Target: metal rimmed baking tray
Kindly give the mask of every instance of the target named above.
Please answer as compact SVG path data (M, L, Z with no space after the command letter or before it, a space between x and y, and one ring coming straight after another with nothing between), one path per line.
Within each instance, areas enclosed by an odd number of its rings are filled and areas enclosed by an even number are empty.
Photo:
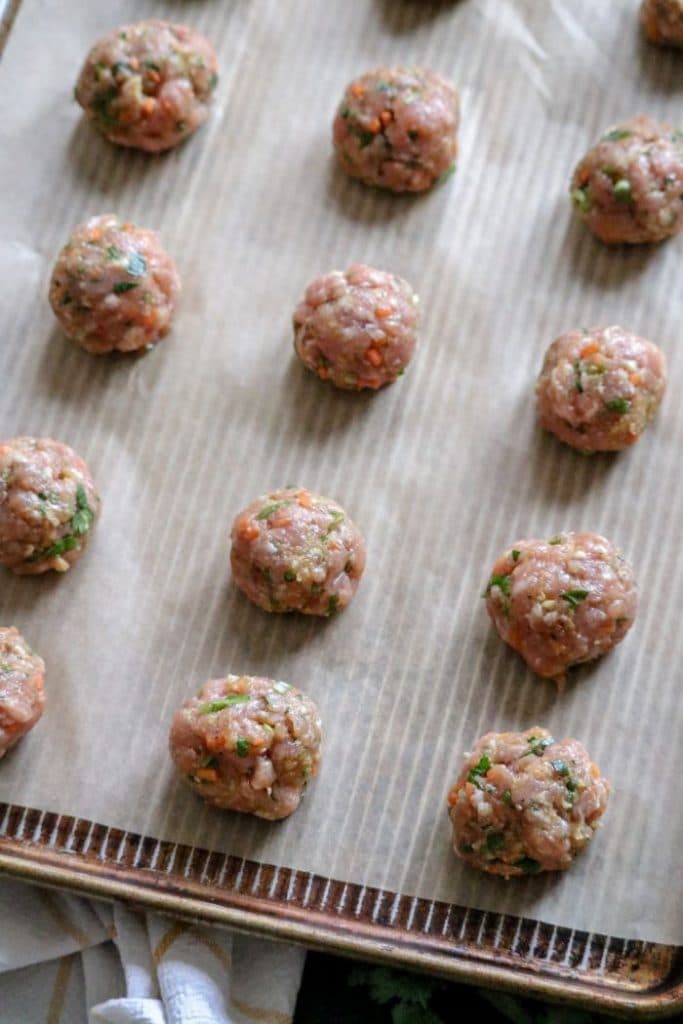
M1 129L15 179L3 247L2 432L46 432L70 442L87 457L103 489L104 515L86 559L63 580L3 580L0 606L47 658L49 711L34 734L3 765L0 781L0 868L18 876L318 946L651 1017L681 1008L681 955L664 905L680 824L663 801L645 805L636 783L657 777L665 789L676 776L681 712L665 667L680 660L674 607L660 583L676 549L675 522L682 505L675 469L683 425L675 399L640 445L625 458L587 462L537 435L528 388L546 342L562 328L618 316L663 343L671 357L672 393L680 383L672 341L677 316L675 244L653 253L606 254L569 220L564 180L579 147L641 100L666 114L680 84L674 57L641 51L631 2L597 13L589 3L534 5L531 0L339 4L237 0L226 7L195 0L191 18L218 46L224 75L212 120L186 147L155 161L111 148L82 123L67 94L82 52L99 31L140 14L129 0L68 16L54 0L22 0L3 67L8 111ZM538 721L580 736L617 784L606 827L568 877L506 887L465 874L450 855L443 802L462 748L484 728L512 728ZM567 528L568 519L613 534L635 560L645 600L633 637L560 696L533 679L491 634L477 597L491 558L517 535ZM324 769L295 817L277 829L204 810L172 778L163 747L172 706L210 674L228 670L263 672L297 681L318 699L327 725ZM140 360L95 360L67 345L53 325L43 297L51 259L74 222L112 207L161 230L186 285L175 331L156 351ZM345 503L369 536L369 569L352 607L330 624L270 618L247 605L228 583L225 535L230 514L253 494L294 479ZM330 160L326 133L337 92L354 72L373 63L415 59L452 75L463 92L462 160L454 182L422 199L402 201L367 191L341 177ZM309 276L360 257L405 274L423 295L424 325L420 353L403 382L370 400L325 391L289 357L288 314ZM190 19L186 2L157 0L145 13ZM576 107L564 73L569 65L592 85ZM662 728L670 730L669 758L655 757ZM669 837L641 857L648 830ZM624 52L603 62L613 39Z

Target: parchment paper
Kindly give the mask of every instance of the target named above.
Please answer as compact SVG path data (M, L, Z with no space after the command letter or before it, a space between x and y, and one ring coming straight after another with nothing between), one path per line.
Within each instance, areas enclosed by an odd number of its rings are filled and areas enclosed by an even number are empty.
M105 507L89 553L65 578L1 578L0 622L17 625L47 661L48 710L38 728L0 766L0 799L352 881L637 939L682 943L681 884L683 739L680 521L683 510L680 330L682 239L650 250L609 251L571 218L566 187L575 161L609 123L642 111L676 121L683 89L683 56L650 49L638 39L636 1L535 0L200 0L171 2L24 0L0 69L1 309L0 436L30 433L60 438L84 455L99 482ZM615 786L611 807L590 849L566 875L503 883L460 865L451 853L445 799L465 749L486 729L523 729L535 723L582 740ZM206 809L173 775L165 744L173 708L207 678L231 672L271 674L306 688L319 703L326 729L323 767L296 815L280 825ZM635 563L641 591L640 617L624 644L598 664L575 672L565 693L534 677L493 632L479 596L495 556L516 538L590 528L611 537ZM84 123L70 93L83 56L99 33L144 15L186 20L215 41L223 72L213 115L204 129L180 149L157 159L111 147ZM75 223L109 210L160 231L184 278L182 302L173 335L142 359L96 358L69 345L56 327L45 297L52 261ZM255 495L292 482L337 498L367 534L367 573L350 608L332 622L262 613L239 595L228 574L228 530L233 515ZM462 91L461 157L455 178L421 198L385 196L345 179L332 161L329 125L345 82L368 67L393 62L423 63L451 77ZM617 322L658 342L670 357L670 388L658 420L634 449L615 457L583 458L541 433L534 420L533 384L546 344L569 327ZM359 260L396 271L412 281L422 297L423 323L419 352L402 381L376 396L340 394L300 368L291 349L290 314L311 276Z

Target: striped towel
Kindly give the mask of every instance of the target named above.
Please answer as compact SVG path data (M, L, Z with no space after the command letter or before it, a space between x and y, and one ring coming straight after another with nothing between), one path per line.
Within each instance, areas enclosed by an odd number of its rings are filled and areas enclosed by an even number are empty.
M115 905L73 897L8 880L0 880L0 1024L254 1024L289 1024L292 1020L305 957L305 951L202 926L193 926Z

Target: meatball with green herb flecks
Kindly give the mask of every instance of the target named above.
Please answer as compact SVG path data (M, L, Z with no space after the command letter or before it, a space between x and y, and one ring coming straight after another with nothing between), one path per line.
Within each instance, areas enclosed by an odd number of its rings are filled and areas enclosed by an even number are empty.
M75 98L98 129L112 142L150 152L159 152L173 147L193 133L208 117L209 107L218 79L216 56L210 43L197 32L186 26L155 19L150 19L120 27L98 40L88 54L75 87Z
M170 752L178 772L188 781L193 790L210 804L272 820L285 818L296 810L309 780L317 773L320 758L321 724L317 707L309 697L287 683L266 678L230 675L226 678L208 681L196 696L186 701L174 716L169 739Z
M664 393L666 380L666 362L664 354L656 345L617 326L576 330L559 336L548 348L536 386L539 417L543 426L567 444L586 453L621 450L636 442L657 411Z
M33 652L17 629L12 627L0 627L0 758L33 728L42 715L45 702L44 685L45 665L42 659Z
M80 558L96 523L100 507L100 500L92 477L85 463L70 447L57 441L24 436L0 443L0 564L19 574L39 574L49 570L64 573Z
M483 736L465 756L465 764L448 797L448 806L453 832L453 846L457 855L471 865L488 873L510 877L567 869L592 838L607 807L611 787L579 741L573 739L555 740L548 731L537 726L523 732L489 733Z
M683 0L643 0L640 15L641 25L645 36L650 42L661 45L683 48Z
M337 502L301 488L288 488L266 494L256 499L235 518L232 528L231 564L235 582L251 601L269 612L298 612L320 616L331 616L341 610L351 601L365 567L365 542L358 528Z
M67 337L92 353L130 352L153 345L166 335L170 329L180 288L178 273L172 260L163 248L157 232L137 227L111 213L92 218L76 229L58 256L51 278L49 297L52 308Z
M335 271L315 279L308 285L303 301L296 308L293 318L295 351L307 368L338 387L351 390L376 389L393 382L403 374L414 352L417 340L418 297L408 283L398 276L355 263L344 272Z
M503 640L521 655L535 673L562 683L569 667L603 656L621 641L633 624L637 607L637 591L632 567L610 541L595 533L569 533L561 533L547 541L536 539L518 541L509 547L496 562L483 595L489 615Z
M648 116L638 116L610 129L576 166L571 185L571 198L578 215L601 241L610 244L633 244L658 242L675 235L683 229L683 132L674 130L668 125L658 123Z
M348 85L336 113L333 126L333 142L341 165L348 174L368 184L398 193L424 191L454 171L458 148L459 98L455 87L443 77L431 71L415 67L382 67L363 75Z

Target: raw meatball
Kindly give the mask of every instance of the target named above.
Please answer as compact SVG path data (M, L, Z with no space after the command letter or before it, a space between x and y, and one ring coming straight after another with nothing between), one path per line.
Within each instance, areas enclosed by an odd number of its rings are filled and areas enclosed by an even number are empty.
M595 533L564 533L547 541L532 539L515 542L495 563L485 593L487 610L501 637L522 656L530 667L541 676L562 681L568 667L603 656L623 639L633 622L637 607L636 584L631 566L608 540Z
M157 233L120 220L112 213L92 218L76 229L58 257L52 275L49 297L53 310L67 336L90 352L101 354L115 350L129 352L154 344L169 332L180 285L175 265L163 248Z
M198 33L188 27L155 19L149 19L114 30L94 43L81 70L75 89L75 97L87 115L110 141L150 152L166 151L193 133L207 118L212 95L218 80L216 56L210 43Z
M648 40L657 44L683 47L683 0L643 0L640 17L643 31Z
M424 191L453 170L458 147L456 135L459 121L459 96L452 84L436 73L418 68L382 68L363 75L348 85L337 111L333 126L333 141L341 164L348 174L370 185L385 188L397 193Z
M507 877L567 869L592 837L607 806L610 788L580 742L573 739L555 740L546 729L535 727L520 733L489 733L478 740L472 751L465 755L465 765L448 798L449 813L453 828L453 846L456 854L471 865L489 873Z
M585 452L622 450L637 440L658 409L665 389L666 365L664 354L656 345L617 326L572 331L560 336L548 348L536 387L540 420L543 426L569 445Z
M571 198L582 219L599 239L608 244L628 243L632 244L659 242L683 230L683 134L646 116L639 116L613 128L584 156L575 170L571 187Z
M299 488L287 488L258 497L235 518L232 528L231 564L236 583L251 601L268 612L296 612L329 617L349 604L365 568L365 541L358 528L335 501Z
M317 707L309 697L286 683L264 678L231 675L224 679L209 681L175 713L170 733L170 751L178 772L186 778L194 790L210 804L272 820L285 818L296 810L309 779L317 773L320 758L321 724Z
M26 734L33 728L42 715L45 703L44 684L45 666L43 660L32 651L17 629L0 627L0 758Z
M18 574L36 574L51 570L66 572L80 557L87 543L100 509L100 500L91 475L84 461L68 446L57 441L23 436L0 443L0 563Z
M295 350L305 365L320 377L346 389L375 389L392 382L403 373L413 354L417 338L417 311L418 297L408 283L400 277L356 263L343 273L336 271L315 279L308 286L303 300L296 309L293 318Z

